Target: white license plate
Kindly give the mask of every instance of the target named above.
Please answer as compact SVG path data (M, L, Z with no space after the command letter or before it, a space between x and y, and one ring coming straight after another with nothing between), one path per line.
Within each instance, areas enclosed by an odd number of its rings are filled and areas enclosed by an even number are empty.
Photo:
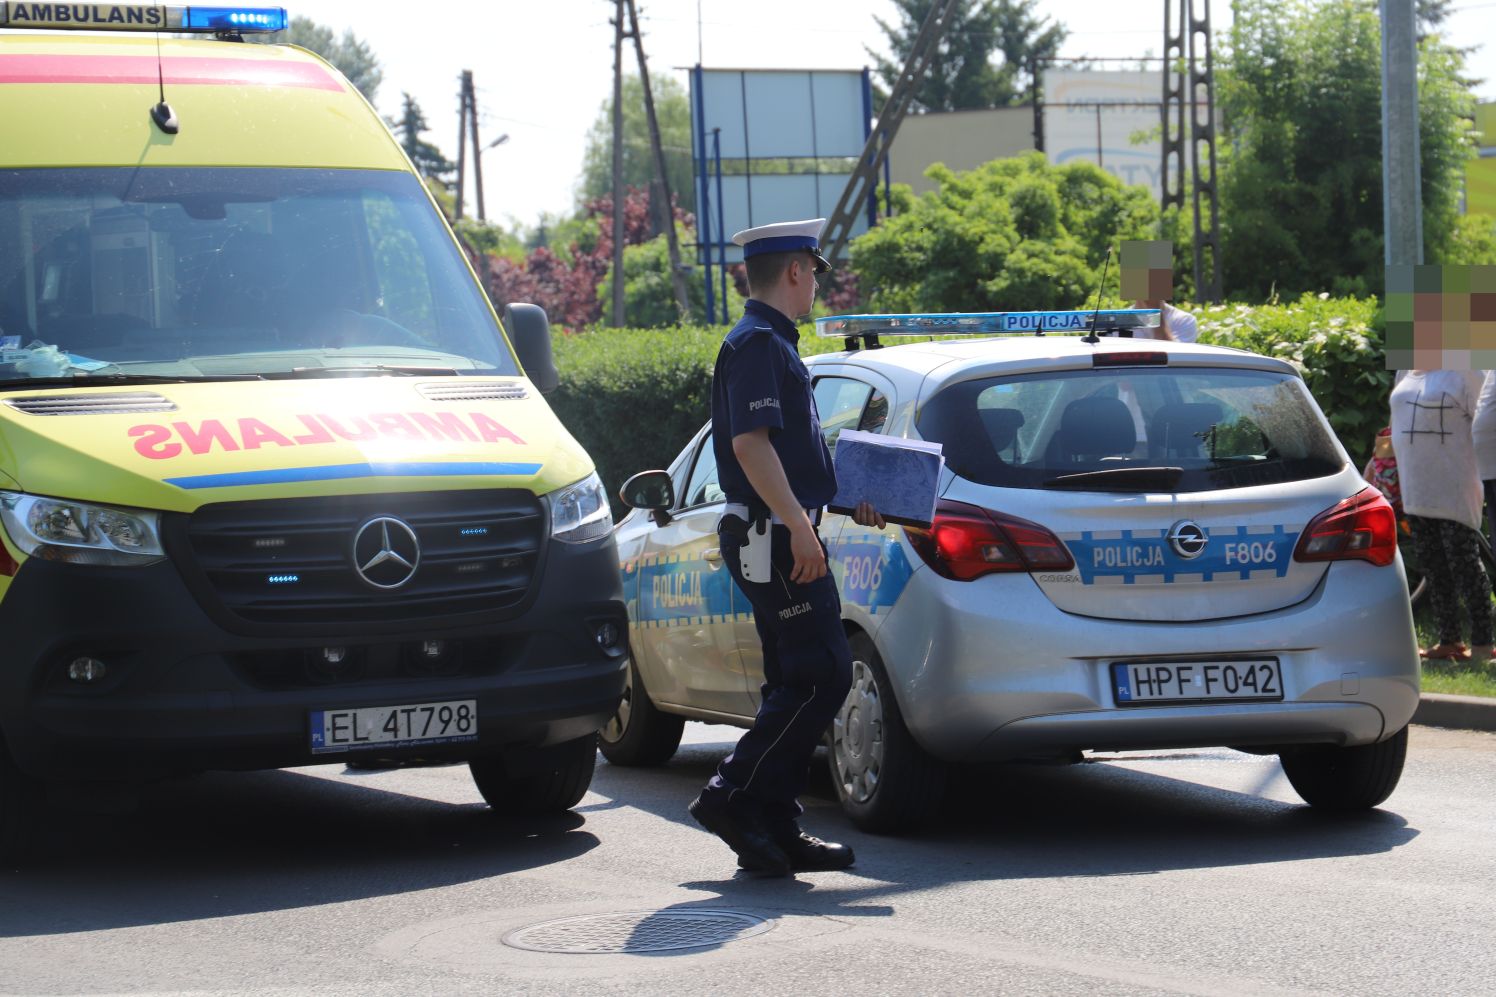
M1111 667L1117 706L1145 704L1228 701L1281 701L1283 697L1280 667L1276 659L1258 660L1151 663L1113 663Z
M475 700L315 711L310 714L311 749L313 753L343 752L385 747L454 743L477 740L477 713Z

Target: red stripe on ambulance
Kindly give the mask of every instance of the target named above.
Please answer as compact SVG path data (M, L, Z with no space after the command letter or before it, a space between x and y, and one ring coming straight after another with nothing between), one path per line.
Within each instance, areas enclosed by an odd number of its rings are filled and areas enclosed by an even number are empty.
M155 56L109 55L18 54L0 55L0 83L35 84L158 84L158 65ZM161 71L166 85L207 85L295 87L342 91L342 85L321 66L309 63L238 58L166 56L161 61Z
M485 413L415 412L407 413L373 413L357 416L335 416L327 414L299 414L293 417L298 426L278 428L258 418L245 417L234 420L207 419L200 422L175 421L169 424L139 424L127 430L140 456L155 460L172 459L185 454L202 455L217 450L227 452L261 449L268 446L289 447L335 443L339 441L362 442L380 438L440 442L473 442L525 444L524 440Z

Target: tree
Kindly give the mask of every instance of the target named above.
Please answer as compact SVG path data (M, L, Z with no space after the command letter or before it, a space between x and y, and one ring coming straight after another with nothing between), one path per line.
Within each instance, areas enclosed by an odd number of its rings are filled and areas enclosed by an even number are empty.
M323 57L343 74L363 95L372 105L383 78L383 72L379 61L369 46L355 36L351 29L345 29L340 39L335 37L332 29L305 17L298 16L292 18L287 29L278 33L244 35L247 41L268 44L290 44L305 48Z
M1228 151L1221 170L1222 262L1228 294L1262 300L1275 290L1286 297L1319 290L1360 296L1381 290L1383 271L1380 23L1374 5L1361 0L1243 0L1236 6L1226 61L1218 83ZM1434 34L1419 43L1419 99L1425 256L1431 262L1443 261L1455 231L1464 164L1474 150L1469 119L1474 102L1460 77L1463 56Z
M1038 0L961 0L937 49L927 78L918 86L910 109L917 111L947 111L1005 106L1023 102L1032 80L1028 69L1033 58L1054 57L1068 34L1064 26L1034 15ZM883 88L892 88L907 60L919 30L930 11L944 0L894 0L900 17L896 26L874 17L889 42L891 59L868 50ZM880 106L887 92L880 89L877 100Z
M695 183L692 171L691 118L688 98L682 85L672 78L651 75L651 83L671 191L679 207L694 211ZM642 82L637 75L627 75L623 82L623 182L625 186L647 188L656 175L645 108ZM584 202L610 193L612 186L612 100L610 96L601 106L598 116L587 137L581 173L577 188L579 201Z
M1121 240L1155 238L1159 228L1159 210L1146 188L1127 186L1092 163L1076 162L1057 167L1049 165L1042 153L1032 152L1020 157L990 162L960 175L940 163L925 171L940 187L915 199L906 186L895 187L898 202L893 215L851 243L852 267L875 312L974 311L1084 308L1094 300L1107 251Z
M436 145L420 137L429 130L429 126L417 101L408 93L402 93L402 109L400 117L390 124L398 135L402 146L423 178L437 182L444 188L450 187L456 164L446 159Z

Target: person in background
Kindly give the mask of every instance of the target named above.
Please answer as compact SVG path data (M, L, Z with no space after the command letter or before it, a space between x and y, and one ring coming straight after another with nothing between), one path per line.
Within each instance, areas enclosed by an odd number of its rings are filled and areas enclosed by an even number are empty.
M1473 424L1483 386L1481 372L1418 369L1399 372L1390 397L1392 438L1397 457L1401 492L1419 560L1426 569L1439 642L1419 653L1428 659L1485 663L1492 655L1492 591L1481 557L1481 488L1477 470ZM1463 617L1468 617L1471 644L1463 643Z
M1196 319L1190 313L1175 307L1170 302L1163 300L1138 300L1133 303L1133 308L1144 309L1158 309L1161 313L1161 321L1159 326L1153 329L1134 330L1134 338L1149 338L1194 343L1198 336L1198 327Z
M1473 421L1473 437L1477 469L1481 481L1487 516L1489 520L1489 535L1496 539L1496 371L1487 371L1476 406L1476 411Z

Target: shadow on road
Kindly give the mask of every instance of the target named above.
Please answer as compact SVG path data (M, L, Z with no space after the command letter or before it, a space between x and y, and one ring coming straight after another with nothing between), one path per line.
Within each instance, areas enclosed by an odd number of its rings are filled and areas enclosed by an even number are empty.
M0 870L0 937L87 931L299 908L437 888L564 861L592 850L599 842L576 813L526 821L504 820L481 804L456 805L283 771L210 775L148 787L138 811L120 817L80 814L53 807L45 834L25 868Z
M1012 765L960 772L955 778L944 810L927 831L898 839L860 833L840 811L822 759L812 767L811 797L803 824L810 833L847 842L857 850L858 862L852 873L868 878L863 886L807 889L803 883L756 879L732 870L733 856L724 849L723 880L682 884L714 894L699 906L807 906L822 914L861 916L889 911L868 901L952 882L1129 875L1383 853L1410 842L1419 832L1396 813L1384 810L1346 816L1329 815L1301 806L1098 761L1069 766ZM684 808L733 742L686 744L668 767L635 771L600 764L592 790L694 828Z

